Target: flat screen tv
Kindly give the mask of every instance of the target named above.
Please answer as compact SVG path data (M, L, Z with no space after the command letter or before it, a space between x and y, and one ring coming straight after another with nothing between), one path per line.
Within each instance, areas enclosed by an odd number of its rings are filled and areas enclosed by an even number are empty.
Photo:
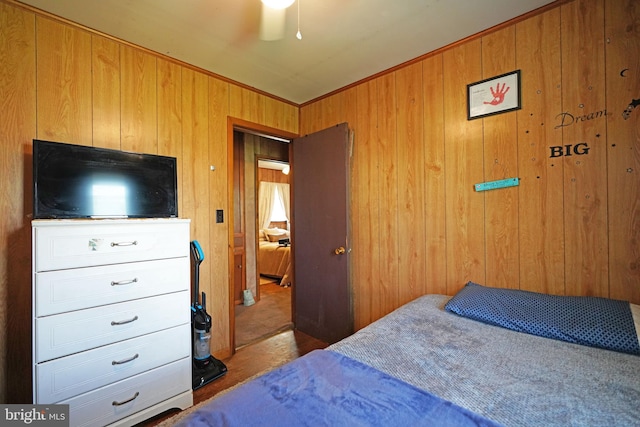
M108 149L37 140L33 140L33 169L34 219L94 218L165 218L178 216L177 189L177 166L175 157L133 153Z

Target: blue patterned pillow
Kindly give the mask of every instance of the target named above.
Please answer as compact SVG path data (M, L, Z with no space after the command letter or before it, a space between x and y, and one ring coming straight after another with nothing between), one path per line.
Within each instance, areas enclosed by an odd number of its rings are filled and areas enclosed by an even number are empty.
M624 301L593 297L556 296L518 290L486 287L470 282L445 305L446 310L471 319L517 331L559 340L626 353L640 355L640 346L629 303Z

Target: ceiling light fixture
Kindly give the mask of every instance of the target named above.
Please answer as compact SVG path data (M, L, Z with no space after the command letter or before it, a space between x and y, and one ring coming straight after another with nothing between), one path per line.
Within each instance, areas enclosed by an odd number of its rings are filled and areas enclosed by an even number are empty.
M263 4L264 4L269 7L275 9L285 9L289 7L293 4L295 0L261 0Z

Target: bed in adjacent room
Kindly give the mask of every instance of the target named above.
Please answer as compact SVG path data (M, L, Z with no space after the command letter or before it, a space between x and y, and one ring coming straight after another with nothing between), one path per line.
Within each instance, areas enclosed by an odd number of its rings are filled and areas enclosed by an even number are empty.
M521 291L491 288L469 283L455 296L425 295L401 307L349 337L322 350L317 350L223 394L189 416L183 423L190 425L413 425L456 426L473 425L496 426L625 426L640 425L640 346L638 339L640 308L627 302L588 297L560 297Z
M290 286L292 283L291 260L291 255L290 236L288 230L273 228L271 229L265 229L261 230L259 238L258 259L259 274L267 277L279 279L280 286Z

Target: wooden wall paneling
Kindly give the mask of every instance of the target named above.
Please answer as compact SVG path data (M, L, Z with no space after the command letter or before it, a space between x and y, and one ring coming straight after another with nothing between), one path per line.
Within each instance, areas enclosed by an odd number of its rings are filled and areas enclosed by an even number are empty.
M233 201L234 220L233 225L234 241L235 239L234 247L241 246L244 250L244 242L238 242L238 237L240 234L244 238L243 234L246 228L245 219L244 204L245 194L247 190L245 186L245 173L244 166L246 162L245 152L253 154L254 144L258 139L258 137L250 134L243 134L238 131L234 132L233 155L233 169L232 171L234 184L233 185L234 190L232 195ZM248 169L255 169L252 164ZM239 296L235 295L236 301Z
M36 16L37 64L37 92L38 96L37 109L37 137L41 139L85 145L92 145L91 63L91 35L86 32L50 19Z
M92 114L93 146L114 149L121 149L120 139L121 111L120 68L120 47L117 42L98 35L92 34L91 38L92 42L91 57L92 97Z
M324 124L323 129L329 127L345 122L348 122L348 118L351 89L346 89L327 98L327 103L325 107L327 108L325 116L327 120Z
M447 294L453 295L470 280L481 284L485 284L485 251L484 236L485 230L484 195L474 191L473 185L483 181L482 119L467 121L467 107L466 84L482 80L481 65L481 41L476 39L443 52L444 68L444 100L445 142L445 163L447 266Z
M121 45L121 87L122 93L127 95L122 96L121 131L121 149L127 151L156 154L158 150L157 137L158 130L157 121L157 82L156 57L152 55L129 46Z
M274 128L283 130L294 133L298 133L298 109L296 106L271 98L264 96L265 116L265 125Z
M399 292L398 285L399 269L398 212L398 167L396 103L396 77L393 72L376 79L377 95L377 152L381 153L377 177L378 183L379 211L380 215L379 228L380 259L381 263L379 281L373 291L377 293L379 306L372 308L374 320L381 317L399 306Z
M258 171L258 182L262 181L273 182L281 182L279 177L278 174L282 175L283 174L279 171L271 169L263 168L259 168Z
M299 110L298 106L288 104L284 104L283 109L283 118L275 122L277 128L282 129L295 134L299 134Z
M217 353L219 357L225 357L231 353L232 338L230 334L233 318L230 303L229 281L231 276L230 269L233 264L232 249L230 244L233 234L231 209L229 205L229 198L232 191L227 178L232 171L228 168L229 153L228 148L228 131L233 132L227 129L230 105L230 84L209 76L208 83L209 102L208 113L208 139L209 143L208 164L214 166L216 170L208 172L208 180L203 182L203 187L208 181L209 197L210 246L212 275L210 279L212 292L208 294L208 309L212 315L212 334L211 351ZM215 223L215 213L216 209L222 209L224 214L224 223Z
M157 62L157 87L158 111L157 115L158 155L176 157L178 181L178 210L179 216L183 217L183 202L181 197L183 185L182 171L184 167L182 156L182 81L181 77L182 67L175 63L159 58Z
M354 329L357 322L355 316L356 310L356 306L363 297L359 292L356 292L356 280L353 275L354 261L353 251L354 231L354 216L357 215L357 209L355 205L354 198L358 190L358 183L354 177L354 173L356 166L356 160L353 153L355 142L355 126L358 116L358 95L355 87L351 87L343 91L342 106L341 112L337 124L347 122L349 129L349 140L347 166L348 183L347 186L348 210L347 233L346 240L349 253L349 275L350 301L351 317L354 323ZM369 299L364 297L365 303Z
M484 192L485 203L486 257L486 281L488 285L506 288L520 288L519 270L518 186ZM483 118L484 180L489 181L518 177L517 134L516 112L513 111ZM515 27L512 25L482 37L482 66L483 78L489 78L516 70L516 50Z
M0 349L0 403L22 403L31 401L31 367L30 363L31 345L31 285L31 235L30 222L32 210L31 185L32 140L36 132L36 27L34 14L0 2L0 95L3 107L0 116L0 181L2 185L0 233Z
M267 138L256 136L254 138L250 138L256 143L252 144L253 149L251 152L260 157L263 158L288 162L289 160L289 144L287 143L277 141ZM278 173L282 175L281 171L275 171L272 173ZM249 139L250 135L247 134L244 136ZM290 178L286 177L286 182L288 182Z
M379 283L381 266L381 247L384 241L380 229L379 183L377 179L380 155L378 151L376 126L377 122L377 82L373 80L357 86L356 90L357 102L357 116L353 124L355 131L353 153L354 159L351 177L352 185L351 238L351 269L354 300L354 329L359 330L373 321L372 305L380 306L376 283Z
M627 300L640 305L640 246L637 241L640 234L640 201L637 196L640 192L640 105L636 105L634 109L629 108L633 101L640 102L640 58L637 54L640 50L640 2L633 0L622 1L616 0L606 0L605 5L606 67L607 84L606 88L608 184L609 273L609 297L617 299Z
M346 121L345 112L345 104L349 98L345 98L345 90L322 99L309 106L302 109L301 116L303 119L301 126L301 134L305 135L328 128Z
M441 53L430 57L422 61L423 72L424 138L425 210L424 224L426 237L426 254L425 258L426 278L426 293L446 294L446 270L447 266L446 249L446 220L445 205L446 201L445 186L445 142L443 106L444 99L443 84L443 58Z
M550 147L562 147L562 133L554 129L557 115L561 108L560 8L556 8L516 24L516 56L517 68L521 69L521 83L522 109L517 112L518 140L518 173L520 177L518 211L520 244L519 251L520 289L559 295L564 294L564 232L563 209L563 163L559 158L550 158Z
M607 135L605 109L604 25L604 0L577 0L561 6L563 113L571 114L574 123L569 124L570 117L565 114L561 123L564 150L564 201L566 290L569 295L585 295L608 296L607 181Z
M258 181L263 181L279 183L289 183L289 176L291 175L286 175L281 172L283 171L278 170L263 168L259 168L259 176Z
M323 110L320 123L316 124L321 129L331 127L343 121L344 114L343 113L344 104L345 100L343 91L341 91L323 99L321 102Z
M425 221L426 202L425 197L425 174L424 170L425 154L423 131L423 78L421 61L395 71L396 81L397 140L398 228L397 246L398 252L398 287L400 304L408 302L425 293L426 265L424 261L427 257Z
M311 121L311 125L305 128L305 134L309 134L330 127L334 122L334 114L333 112L334 108L333 103L335 99L324 98L317 102L312 109L313 116L308 117Z
M285 125L284 124L284 118L285 104L274 99L268 97L264 97L264 124L271 127L276 128L283 129Z
M343 107L339 118L336 124L339 124L345 122L349 124L349 128L352 132L354 129L354 125L357 119L358 112L357 111L358 106L357 99L357 91L355 87L351 87L343 91L343 95L342 103Z
M183 67L182 74L182 130L183 182L182 187L183 217L191 219L190 229L192 240L198 240L205 254L205 260L200 267L200 277L199 290L209 296L207 303L210 304L211 294L212 261L215 257L211 250L210 233L210 218L213 218L210 211L209 170L209 139L208 110L209 102L208 81L205 75ZM211 333L213 342L214 331Z
M316 127L315 123L319 121L322 113L321 104L320 100L306 106L300 108L299 121L299 130L300 136L307 135L317 130L321 130L320 126Z
M301 136L306 135L319 130L322 130L321 124L322 110L321 106L323 105L321 101L316 101L311 104L301 107L299 115L299 132Z
M229 107L231 116L251 122L255 123L264 124L265 120L265 97L264 97L257 93L236 85L232 84L230 86L230 103Z

